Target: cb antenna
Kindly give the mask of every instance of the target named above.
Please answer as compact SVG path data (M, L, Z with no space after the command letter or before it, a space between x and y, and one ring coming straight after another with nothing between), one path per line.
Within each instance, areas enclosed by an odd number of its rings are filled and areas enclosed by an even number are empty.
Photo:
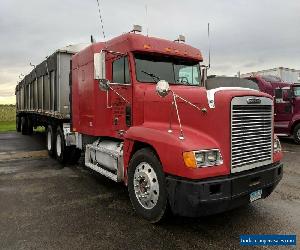
M95 0L97 1L98 9L99 17L102 31L103 39L104 37L105 46L106 48L106 38L104 28L103 17L102 19L101 11L100 7L99 0Z
M208 51L209 49L208 53L208 57L209 61L208 65L208 69L210 69L211 63L211 51L210 36L210 23L208 23L208 30L207 28L208 34L208 48L209 46Z

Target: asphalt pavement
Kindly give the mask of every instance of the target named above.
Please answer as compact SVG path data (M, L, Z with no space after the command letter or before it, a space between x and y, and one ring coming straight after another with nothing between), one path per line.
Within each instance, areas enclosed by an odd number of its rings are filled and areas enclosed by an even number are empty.
M282 144L284 152L284 174L283 179L272 194L266 199L257 201L249 205L222 214L194 219L170 216L161 225L153 225L140 218L133 212L125 186L111 181L92 171L80 166L62 166L56 160L49 158L45 149L45 135L40 133L29 136L25 136L18 133L0 133L0 249L173 249L249 249L239 245L239 235L244 234L297 234L298 238L300 234L300 147L288 139L282 140ZM273 249L271 246L263 249Z

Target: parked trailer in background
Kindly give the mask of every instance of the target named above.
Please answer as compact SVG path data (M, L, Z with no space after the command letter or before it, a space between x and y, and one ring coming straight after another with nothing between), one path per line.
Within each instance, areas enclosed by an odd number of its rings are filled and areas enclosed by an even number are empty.
M274 76L279 77L282 81L287 82L300 83L300 70L293 69L282 67L278 67L276 68L270 69L247 73L241 74L241 78L245 78L253 76Z
M262 76L256 75L255 76L247 77L247 79L251 80L257 84L260 90L264 92L269 94L274 97L275 105L274 113L275 117L274 119L275 123L274 122L275 133L281 136L291 136L297 144L300 144L300 84L288 83L277 77L265 75Z
M280 144L273 132L273 102L271 96L255 90L238 88L216 88L208 90L203 85L206 78L206 68L201 64L203 59L200 51L184 43L181 35L176 41L172 41L136 34L140 28L135 26L134 33L127 33L105 42L94 43L71 57L71 53L59 52L53 55L54 66L50 66L51 57L41 64L18 85L16 91L18 102L17 116L19 120L17 124L26 135L32 131L32 126L42 125L47 128L47 148L50 155L54 156L61 162L76 161L82 151L85 165L116 182L122 182L127 186L131 202L136 212L144 218L152 222L160 221L169 207L174 214L189 216L199 216L222 212L270 195L283 176ZM37 89L39 94L33 95L33 106L31 106L31 89ZM71 64L70 85L68 77L70 70Z

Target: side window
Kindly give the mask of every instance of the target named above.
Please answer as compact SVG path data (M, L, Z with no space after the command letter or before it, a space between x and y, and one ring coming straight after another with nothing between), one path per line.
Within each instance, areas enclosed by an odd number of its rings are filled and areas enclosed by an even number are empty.
M275 89L275 99L282 99L283 98L283 94L282 89L278 88L279 89Z
M121 57L113 62L112 69L112 80L114 83L118 83L129 84L130 82L129 69L128 62L128 58L126 57Z
M188 84L199 84L199 78L198 80L199 75L198 68L197 66L191 66L179 65L175 65L175 70L178 70L178 77L177 82Z

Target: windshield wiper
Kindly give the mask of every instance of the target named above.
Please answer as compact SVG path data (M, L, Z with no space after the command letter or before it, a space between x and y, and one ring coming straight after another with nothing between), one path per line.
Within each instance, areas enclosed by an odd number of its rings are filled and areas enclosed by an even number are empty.
M141 70L141 72L151 77L152 77L152 79L156 82L160 80L160 77L156 76L155 74L151 73Z

